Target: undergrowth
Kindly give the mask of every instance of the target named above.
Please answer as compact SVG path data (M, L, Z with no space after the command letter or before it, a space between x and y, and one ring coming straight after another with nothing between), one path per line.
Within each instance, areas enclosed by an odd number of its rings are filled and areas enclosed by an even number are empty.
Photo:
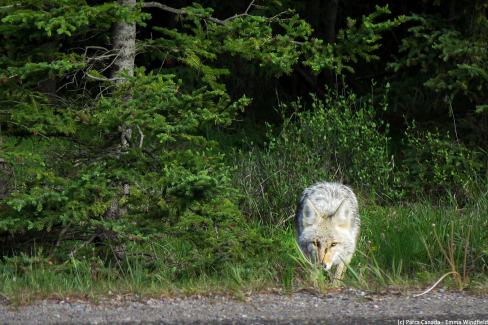
M3 257L0 261L0 294L15 302L22 303L34 298L77 296L96 300L101 295L180 295L215 292L241 295L276 288L289 292L305 288L323 291L331 287L329 276L305 259L296 244L293 221L297 201L303 188L319 180L338 181L351 185L359 197L362 226L357 251L344 280L344 285L373 290L391 286L409 287L428 285L447 272L451 275L442 284L455 289L486 287L488 267L488 188L483 173L487 165L481 154L436 132L423 133L412 125L402 143L404 155L395 155L388 133L388 125L381 123L381 113L388 107L384 102L378 112L371 101L362 101L349 94L332 94L324 100L314 98L311 110L299 103L289 106L293 109L279 129L269 127L266 144L239 151L225 147L226 154L207 166L208 173L201 176L195 155L184 165L200 176L185 174L178 183L170 172L164 181L153 177L157 171L148 174L128 203L129 213L123 230L93 215L93 205L86 205L86 214L74 219L66 217L78 212L66 204L58 211L59 202L50 197L40 203L35 198L47 196L38 190L33 198L16 199L21 206L13 219L4 219L3 230L11 235L0 239ZM31 209L40 218L12 231L11 226ZM115 245L102 237L108 229L115 231L122 242ZM83 184L70 187L72 194L95 195ZM43 218L52 217L55 210L63 221L61 228L55 219L48 225ZM33 173L25 182L37 182L46 187ZM42 157L42 146L32 146L32 151ZM104 173L89 176L101 183ZM90 232L80 232L88 223ZM30 166L25 164L21 167L28 171ZM167 160L160 163L167 168ZM123 255L116 251L122 247Z
M107 264L98 258L87 256L81 259L73 259L58 264L41 252L9 258L0 264L0 293L17 303L25 303L34 298L50 297L57 298L72 296L97 300L101 295L123 296L127 294L146 296L206 294L211 293L231 294L238 297L249 293L278 289L287 292L308 288L323 291L331 287L329 276L308 262L301 253L296 244L294 230L288 226L264 226L255 225L255 229L270 240L267 247L253 255L242 255L240 259L229 262L218 271L192 272L187 266L167 263L169 255L176 260L180 259L181 250L176 243L163 239L133 250L134 256L119 263ZM344 285L370 290L377 290L392 286L399 287L426 286L443 274L452 270L458 272L461 278L451 277L442 284L453 289L459 289L459 279L463 288L486 287L488 267L488 221L485 217L488 213L488 197L486 193L479 201L463 209L438 207L427 203L393 207L383 207L376 205L362 206L361 213L363 222L358 249L344 280ZM151 252L150 256L142 255L142 251Z

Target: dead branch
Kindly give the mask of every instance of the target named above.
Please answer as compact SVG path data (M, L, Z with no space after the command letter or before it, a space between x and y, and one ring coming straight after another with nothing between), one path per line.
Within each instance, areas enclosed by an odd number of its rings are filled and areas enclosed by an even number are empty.
M422 293L413 295L413 297L419 297L428 293L434 289L441 281L449 275L453 274L457 277L459 277L460 276L458 272L453 271L445 274L436 282L429 288L423 292Z
M214 17L197 14L195 16L215 23L221 25L226 25L226 23L235 19L241 17L249 16L249 10L253 7L256 0L252 0L246 9L244 13L238 14L232 16L223 20ZM168 6L164 4L158 2L152 1L143 3L143 8L156 8L172 13L183 16L191 14L184 9L179 9Z
M108 78L103 78L95 76L92 75L87 72L85 72L85 76L86 76L92 79L99 81L107 81L111 82L118 81L124 81L127 79L125 78L120 77Z
M174 8L157 2L146 2L143 4L143 8L157 8L165 11L184 16L190 14L186 11L187 10ZM197 14L196 16L200 18L208 20L221 25L225 25L226 23L225 21L215 18Z
M68 255L70 258L74 258L78 251L79 250L89 244L94 241L97 236L97 234L94 234L85 241L79 246L71 251Z
M248 13L249 11L254 5L255 0L252 0L251 2L246 9L244 13L238 14L236 14L224 20L224 23L231 20L235 19L239 17L248 16Z
M144 135L140 127L138 126L140 125L136 125L137 128L140 135L139 148L142 148L144 139Z
M62 230L60 232L58 238L54 247L52 251L51 252L50 256L53 256L55 252L59 247L61 243L62 239L63 240L66 233L70 228L72 224L72 222L69 222L68 224L64 226Z

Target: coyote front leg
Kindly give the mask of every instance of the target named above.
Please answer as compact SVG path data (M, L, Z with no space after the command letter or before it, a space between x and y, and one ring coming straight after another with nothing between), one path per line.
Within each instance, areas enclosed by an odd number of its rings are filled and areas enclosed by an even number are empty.
M337 285L342 278L345 270L346 268L345 263L341 261L338 265L336 269L335 274L333 280L333 285Z

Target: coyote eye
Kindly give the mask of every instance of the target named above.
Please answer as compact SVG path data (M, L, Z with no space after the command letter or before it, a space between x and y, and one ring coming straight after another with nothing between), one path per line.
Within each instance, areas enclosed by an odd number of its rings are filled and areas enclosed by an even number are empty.
M313 240L313 245L317 247L318 248L320 248L320 242L316 240L314 242Z
M337 245L338 243L337 242L333 242L331 245L331 247L333 247Z

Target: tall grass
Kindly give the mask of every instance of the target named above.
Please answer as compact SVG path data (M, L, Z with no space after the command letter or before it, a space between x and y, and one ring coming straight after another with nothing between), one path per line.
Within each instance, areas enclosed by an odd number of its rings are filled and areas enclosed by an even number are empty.
M140 295L144 296L179 295L214 292L229 293L239 296L247 293L279 288L285 291L294 291L304 287L325 290L331 287L329 276L305 259L296 244L294 231L289 222L280 225L256 226L270 242L259 254L230 262L219 272L206 271L197 274L191 269L175 270L174 265L165 265L166 254L177 254L178 246L166 241L154 242L141 250L153 252L154 260L140 259L128 259L120 265L103 263L96 259L72 260L59 264L39 255L14 257L0 263L0 294L17 303L28 302L31 298L77 296L95 300L101 295ZM474 288L487 285L488 258L488 196L486 192L477 202L463 209L434 206L428 202L394 207L383 207L375 205L361 206L362 227L357 251L344 280L344 284L371 290L388 286L426 286L444 273L455 271L460 275L461 287ZM460 288L455 277L445 283L450 287Z
M362 224L361 240L356 259L352 266L360 274L362 279L369 279L373 282L387 283L406 282L420 283L431 280L436 276L448 272L456 272L459 276L455 277L457 287L476 285L476 280L488 271L488 199L486 192L474 203L462 209L451 206L435 206L428 202L424 203L409 204L404 206L388 207L371 206L362 209ZM474 282L470 283L470 276L475 278Z

